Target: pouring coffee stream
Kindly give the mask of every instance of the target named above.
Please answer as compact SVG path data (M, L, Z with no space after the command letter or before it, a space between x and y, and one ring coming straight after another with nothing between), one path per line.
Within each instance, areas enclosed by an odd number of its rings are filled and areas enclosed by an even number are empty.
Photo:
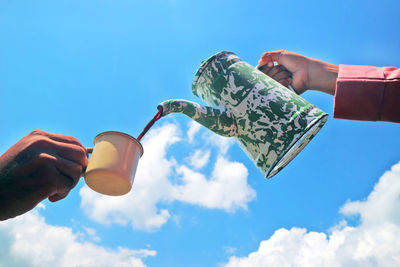
M137 138L138 141L140 142L143 137L154 124L157 121L161 118L162 114L162 109L159 109L158 113L157 113L151 121L146 125L144 129L141 133Z
M143 137L154 124L156 121L160 119L162 114L162 110L160 109L156 115L154 117L145 127L141 133L136 139L140 142ZM93 148L92 147L88 147L87 149L86 147L87 154L91 154L93 152Z

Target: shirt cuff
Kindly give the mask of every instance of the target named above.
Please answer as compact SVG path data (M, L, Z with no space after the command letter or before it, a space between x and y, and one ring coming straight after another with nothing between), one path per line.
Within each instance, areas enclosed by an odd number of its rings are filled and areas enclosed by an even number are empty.
M334 109L334 118L355 120L376 121L381 120L382 103L385 89L385 77L384 68L380 67L367 66L339 65L339 71L336 85Z

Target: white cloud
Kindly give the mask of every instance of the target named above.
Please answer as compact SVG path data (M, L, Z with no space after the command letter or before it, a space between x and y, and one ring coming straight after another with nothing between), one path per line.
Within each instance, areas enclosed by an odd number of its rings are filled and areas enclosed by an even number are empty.
M206 133L201 136L200 139L203 143L217 147L219 149L219 153L224 154L225 154L230 147L234 142L234 138L230 137L227 137L215 134L207 129ZM187 132L188 142L191 144L196 143L194 142L196 135L202 130L200 129L205 128L200 124L193 120L191 120L188 124L189 128Z
M207 133L204 137L206 143L213 145L219 148L219 153L225 155L228 150L234 142L234 138L230 137L226 137L218 135L211 133Z
M196 151L187 158L189 162L190 165L196 169L200 169L204 167L209 161L210 155L211 155L210 150L202 151L204 150L198 149Z
M194 171L184 166L179 167L177 170L178 174L182 175L183 184L177 186L176 194L176 199L185 202L198 205L209 208L216 208L223 209L230 212L234 211L239 208L247 209L247 203L255 198L256 193L247 183L247 169L243 164L236 162L231 162L221 156L219 156L215 165L214 170L210 179L207 179L203 174Z
M237 249L233 247L225 246L227 247L224 247L225 252L228 254L232 254L238 251L237 250Z
M42 216L35 210L26 214L4 222L0 223L0 266L5 266L9 267L18 266L58 266L62 267L77 266L135 266L141 267L145 265L142 260L143 258L156 255L156 251L144 249L142 250L132 250L120 247L118 250L113 250L88 242L80 241L80 234L73 232L71 228L67 227L54 226L47 224Z
M226 144L221 147L217 146L219 157L209 180L204 174L192 170L188 167L178 163L172 156L167 155L167 151L172 145L181 141L178 125L166 124L162 126L151 130L143 140L144 154L139 163L132 191L126 195L118 197L103 196L94 192L86 186L80 190L81 199L81 206L88 216L98 222L105 224L115 223L124 225L131 224L134 229L149 231L157 230L170 219L179 218L172 216L167 208L159 209L158 204L167 204L173 201L179 201L210 208L223 209L230 212L247 208L247 203L255 198L255 192L247 183L247 169L243 164L232 162L220 155L230 147ZM198 166L207 163L209 156L207 152L202 163L197 162Z
M189 129L187 133L189 143L193 143L195 135L200 131L201 127L201 125L195 121L191 120L188 124Z
M227 267L240 266L347 266L400 266L400 163L393 166L391 171L386 172L380 179L366 200L349 202L342 207L341 212L344 216L355 215L360 217L360 224L354 227L348 226L345 220L338 225L332 228L329 234L318 232L309 232L305 229L295 228L288 230L283 228L278 230L267 240L261 242L258 250L245 257L231 257L226 265Z
M101 238L98 236L97 235L96 230L92 228L88 227L83 227L83 229L84 229L86 233L92 241L97 242L101 241Z

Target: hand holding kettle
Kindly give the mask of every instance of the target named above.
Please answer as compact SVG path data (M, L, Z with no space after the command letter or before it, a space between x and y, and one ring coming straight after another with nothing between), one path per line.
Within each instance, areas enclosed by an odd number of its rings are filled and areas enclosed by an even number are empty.
M296 92L296 93L301 94L307 90L315 90L324 92L333 95L335 94L336 80L338 76L338 66L319 60L306 57L302 55L284 50L277 50L279 51L266 52L264 53L258 63L258 69L267 75L276 80L285 86L291 85ZM277 63L276 67L273 63Z
M286 86L291 85L294 90L300 94L307 90L315 90L327 93L335 96L334 101L334 118L341 119L369 121L373 121L400 122L400 109L398 108L400 104L400 69L395 67L388 66L384 67L361 65L335 65L319 60L309 58L299 54L283 50L263 53L258 65L259 70Z

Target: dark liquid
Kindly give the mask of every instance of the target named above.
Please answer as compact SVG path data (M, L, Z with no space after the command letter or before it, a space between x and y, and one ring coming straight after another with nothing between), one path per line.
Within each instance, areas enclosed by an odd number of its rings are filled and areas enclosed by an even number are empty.
M146 125L144 129L138 137L137 140L140 141L141 141L142 138L147 132L154 124L154 123L162 117L162 109L159 109L158 113L157 113L151 121Z

